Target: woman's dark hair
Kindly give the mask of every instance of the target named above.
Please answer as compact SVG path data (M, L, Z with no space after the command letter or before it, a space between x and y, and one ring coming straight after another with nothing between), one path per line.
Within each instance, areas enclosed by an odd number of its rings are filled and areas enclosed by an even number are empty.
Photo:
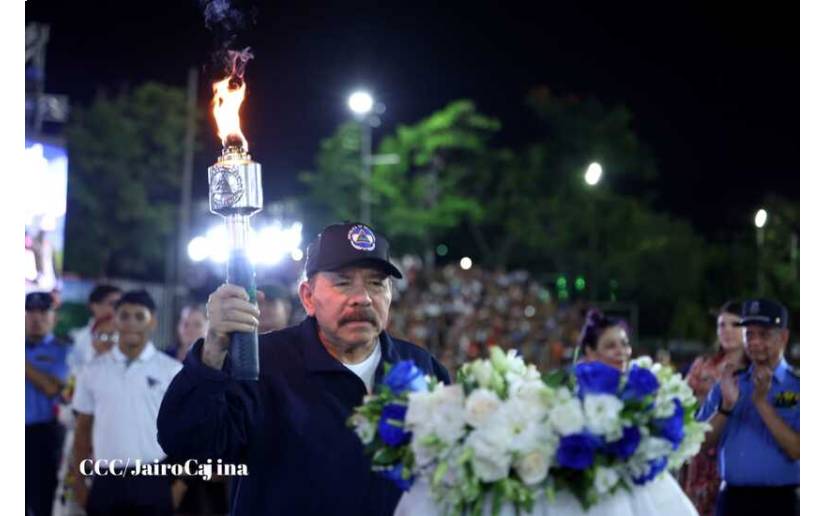
M735 315L741 317L742 313L742 306L740 302L733 300L729 300L722 305L718 312L717 316L726 313Z
M627 324L623 319L606 316L596 309L590 309L587 313L585 323L580 333L579 342L579 347L583 353L587 347L595 351L599 339L606 329L616 326L619 326L625 329L629 334L629 328Z
M99 303L104 301L106 297L113 293L122 293L121 289L115 286L106 284L100 284L95 287L91 292L88 299L88 304Z

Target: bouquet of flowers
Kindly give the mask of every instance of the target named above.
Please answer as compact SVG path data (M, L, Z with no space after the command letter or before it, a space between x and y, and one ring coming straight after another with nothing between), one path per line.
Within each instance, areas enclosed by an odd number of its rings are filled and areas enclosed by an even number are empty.
M437 505L450 514L481 513L485 503L492 503L492 513L497 515L505 502L529 513L540 495L552 501L557 491L566 490L573 494L586 510L620 489L630 490L651 481L667 469L676 469L698 452L709 425L695 421L696 398L681 376L645 357L633 360L625 373L598 362L579 363L572 371L561 371L542 377L533 365L528 365L512 350L506 353L494 346L490 359L482 359L463 365L457 375L457 384L447 386L423 375L410 360L397 363L387 373L384 383L357 408L350 421L372 459L373 468L407 491L416 478L424 478Z

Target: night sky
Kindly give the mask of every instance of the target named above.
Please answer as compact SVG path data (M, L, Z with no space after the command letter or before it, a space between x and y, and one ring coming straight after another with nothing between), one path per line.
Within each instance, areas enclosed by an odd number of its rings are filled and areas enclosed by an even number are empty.
M607 104L625 104L634 113L636 134L654 150L659 170L657 207L688 220L713 239L750 227L754 211L770 192L799 201L799 7L791 2L771 5L685 2L632 3L544 2L542 7L512 2L460 4L456 2L377 4L288 5L283 2L235 2L240 8L256 7L255 23L239 35L238 44L249 44L256 56L247 69L249 92L243 117L252 156L263 165L267 200L298 192L297 172L311 168L318 142L349 116L345 98L356 86L367 86L387 107L379 135L401 123L413 123L458 98L472 98L483 113L500 118L504 128L496 143L518 147L530 141L534 125L523 100L532 86L545 85L558 94L594 95ZM26 4L26 20L51 24L47 61L46 92L69 95L73 105L85 105L101 87L109 91L151 80L184 86L189 66L201 69L199 109L206 114L210 95L210 55L214 49L213 34L205 28L200 8L194 0L159 2L71 2L30 0ZM204 126L204 148L196 160L197 193L206 193L206 168L219 153L219 143Z

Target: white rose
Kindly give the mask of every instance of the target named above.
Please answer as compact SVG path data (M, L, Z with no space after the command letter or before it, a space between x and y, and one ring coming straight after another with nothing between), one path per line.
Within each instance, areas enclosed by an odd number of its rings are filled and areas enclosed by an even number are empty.
M612 468L601 467L597 467L595 472L594 485L598 493L603 495L608 493L612 487L616 485L620 478L619 474Z
M650 436L642 438L638 447L634 454L634 457L638 457L645 461L656 459L669 454L672 452L672 443L665 439L657 437L648 437Z
M467 423L476 428L480 426L501 406L502 402L498 396L493 392L487 389L481 388L473 391L467 399L464 409L464 417Z
M633 364L649 369L653 366L654 362L650 356L641 356L631 361L631 364Z
M541 449L548 453L551 458L555 456L555 452L559 443L559 437L553 430L549 421L528 421L512 439L508 449L518 455L524 455L536 449Z
M514 373L518 375L525 375L527 371L527 367L522 357L518 356L517 351L513 349L510 349L505 357L506 369L508 371Z
M566 387L559 387L552 392L553 394L551 401L551 404L558 404L566 402L572 399L573 395L570 390Z
M692 390L680 375L673 375L663 381L660 390L660 396L671 398L677 398L684 406L695 402L695 397Z
M536 449L522 456L515 462L514 466L517 473L523 482L527 485L535 485L543 481L547 476L550 465L550 453L540 449Z
M584 428L585 422L585 418L580 401L576 398L571 398L570 400L557 404L549 410L549 416L550 421L554 429L560 434L564 436L581 432Z
M507 450L510 436L505 425L487 425L487 426L473 431L466 440L466 445L470 447L473 451L472 465L477 476L483 481L492 482L505 478L509 473L511 458Z
M521 383L516 389L512 389L508 401L519 407L518 410L524 411L524 417L531 420L545 419L552 402L553 394L552 390L539 380Z
M434 432L445 444L451 445L457 441L463 436L465 431L464 410L464 395L462 386L457 384L448 386L438 385L433 392L430 420L434 422Z
M667 418L673 416L675 412L676 407L674 402L672 398L662 398L660 395L656 400L653 411L653 417L658 419Z
M355 424L355 431L361 441L365 444L372 442L376 431L376 425L372 424L366 417L361 414L355 414L352 419Z
M431 435L422 433L414 433L411 442L411 446L415 459L416 466L419 468L423 468L431 463L437 458L440 447L437 442L434 443Z
M418 391L409 393L407 411L405 417L405 427L408 429L418 433L424 433L434 425L432 408L434 397L433 393L426 391Z
M623 402L615 396L608 394L594 394L585 396L584 401L584 410L587 428L592 432L599 435L604 435L610 433L615 435L617 428L621 437L621 429L622 423L620 417L620 413L623 407Z

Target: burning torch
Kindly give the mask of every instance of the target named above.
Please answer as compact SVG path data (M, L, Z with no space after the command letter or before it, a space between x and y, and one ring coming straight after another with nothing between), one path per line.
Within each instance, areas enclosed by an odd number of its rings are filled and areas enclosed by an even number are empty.
M224 217L230 248L226 272L226 282L245 288L251 303L256 303L255 271L249 256L250 220L253 215L262 209L261 165L252 160L248 150L248 144L240 129L239 108L244 99L246 87L243 78L246 62L254 56L247 49L241 52L229 51L229 64L232 70L227 78L213 84L213 110L223 147L217 162L208 168L210 211ZM239 380L258 380L259 371L258 338L256 332L248 333L236 332L230 335L231 340L229 354L232 366L232 377Z

